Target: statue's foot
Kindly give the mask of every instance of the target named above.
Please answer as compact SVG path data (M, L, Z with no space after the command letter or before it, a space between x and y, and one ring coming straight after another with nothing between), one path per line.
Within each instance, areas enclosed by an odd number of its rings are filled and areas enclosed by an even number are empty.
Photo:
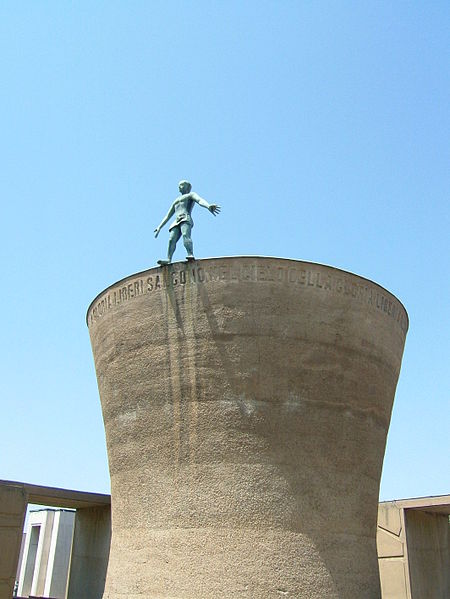
M160 259L162 260L157 260L157 263L161 266L167 265L171 263L170 262L169 260Z
M189 255L186 257L187 261L194 261L195 259L196 258L192 255Z

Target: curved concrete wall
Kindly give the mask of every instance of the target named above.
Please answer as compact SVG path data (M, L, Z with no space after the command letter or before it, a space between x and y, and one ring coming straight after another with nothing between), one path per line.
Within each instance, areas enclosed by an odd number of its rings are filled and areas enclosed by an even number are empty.
M182 599L254 598L371 599L380 597L375 539L379 485L386 439L408 323L404 307L386 290L363 278L326 266L277 258L239 257L202 260L156 268L131 276L105 290L89 307L88 319L105 425L112 486L112 543L104 599L173 598Z

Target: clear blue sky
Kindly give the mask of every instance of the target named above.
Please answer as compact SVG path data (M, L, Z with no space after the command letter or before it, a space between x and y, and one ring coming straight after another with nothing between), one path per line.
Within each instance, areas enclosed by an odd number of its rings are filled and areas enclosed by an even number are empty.
M410 326L389 434L380 498L384 499L450 493L449 432L450 329L449 222L450 109L449 50L450 4L446 1L231 1L159 2L155 1L3 2L0 7L2 244L0 478L108 493L109 483L103 426L85 315L89 302L106 286L127 275L152 266L166 252L167 228L156 241L152 234L177 192L177 181L187 177L201 196L224 207L214 222L208 212L197 208L194 240L197 257L243 254L272 255L325 263L360 274L388 288L404 303L410 315Z

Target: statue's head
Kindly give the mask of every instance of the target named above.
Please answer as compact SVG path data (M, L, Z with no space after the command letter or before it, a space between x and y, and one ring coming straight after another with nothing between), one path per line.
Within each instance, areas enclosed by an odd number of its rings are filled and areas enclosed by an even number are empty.
M183 194L189 193L190 192L192 187L189 181L183 180L179 182L179 191Z

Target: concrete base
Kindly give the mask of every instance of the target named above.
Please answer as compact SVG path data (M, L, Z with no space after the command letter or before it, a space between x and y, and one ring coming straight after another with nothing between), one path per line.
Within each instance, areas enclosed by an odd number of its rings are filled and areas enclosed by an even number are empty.
M380 599L375 537L380 476L388 427L408 323L404 308L390 293L366 279L322 265L270 258L220 258L166 266L134 275L110 287L93 302L87 314L105 423L112 487L112 543L104 599L190 599L307 597L311 599Z

